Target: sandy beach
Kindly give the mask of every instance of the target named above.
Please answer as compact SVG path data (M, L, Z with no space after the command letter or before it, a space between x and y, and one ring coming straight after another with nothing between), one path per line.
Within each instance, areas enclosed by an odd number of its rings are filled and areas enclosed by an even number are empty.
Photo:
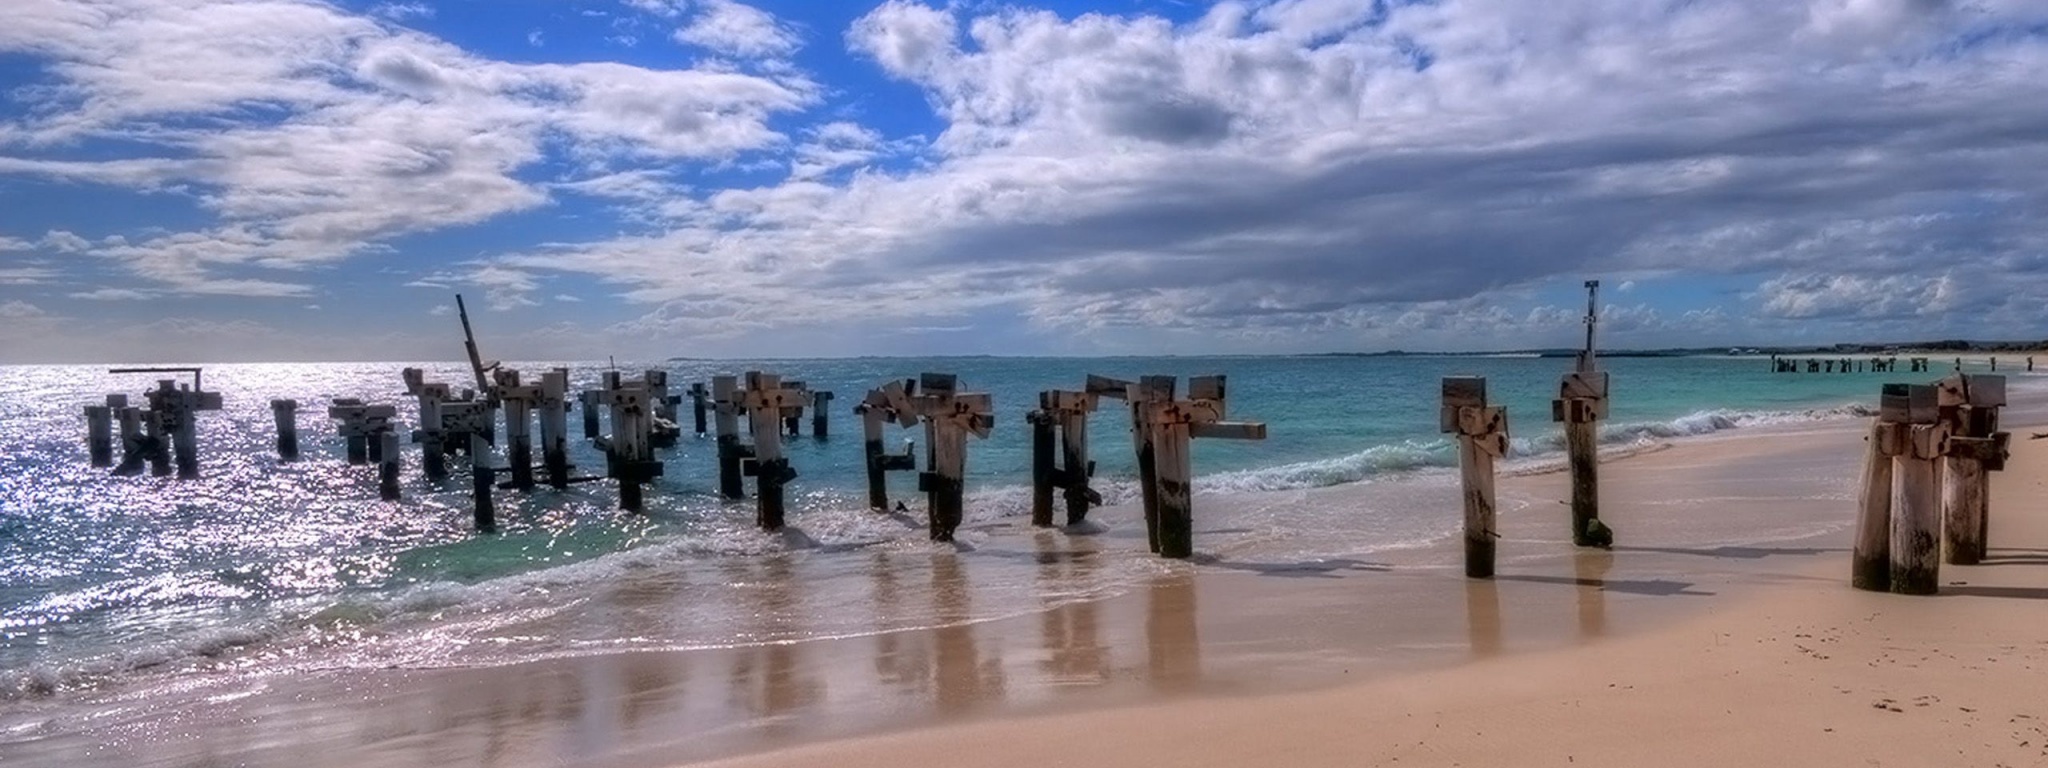
M1788 569L1766 569L1740 597L1716 600L1712 610L1662 627L1564 648L1511 654L1302 694L1192 700L1077 714L937 728L775 752L719 763L732 767L814 764L824 760L840 766L1165 764L1185 766L1286 765L1558 766L1893 765L2048 766L2048 704L2040 685L2048 671L2048 522L2038 501L2048 480L2048 443L2025 440L2026 429L2017 428L2009 471L1994 476L1996 538L1982 566L1943 568L1941 596L1926 598L1860 592L1847 586L1847 554L1831 548ZM1671 453L1707 453L1705 446L1684 446ZM1612 589L1590 578L1579 589Z

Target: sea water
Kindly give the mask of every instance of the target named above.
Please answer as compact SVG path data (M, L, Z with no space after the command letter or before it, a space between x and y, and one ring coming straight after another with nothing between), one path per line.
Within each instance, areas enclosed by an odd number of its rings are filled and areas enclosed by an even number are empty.
M1418 515L1407 505L1270 504L1285 514L1236 514L1229 525L1203 525L1219 493L1239 512L1310 489L1346 484L1453 484L1454 448L1437 430L1438 384L1443 375L1485 375L1493 402L1508 407L1516 462L1554 461L1562 442L1548 409L1569 360L1537 357L1317 356L1192 358L895 358L619 364L629 377L649 368L669 371L672 393L715 375L765 369L833 393L831 438L786 441L794 468L789 530L774 535L752 529L752 502L718 498L712 440L688 434L660 455L666 471L649 490L645 515L618 512L611 483L498 495L499 534L474 533L463 461L445 482L420 478L417 449L407 445L403 501L378 501L374 467L349 467L324 405L339 397L396 405L408 431L414 414L395 363L207 365L204 385L223 394L225 409L199 416L202 479L116 477L87 465L82 408L115 391L137 398L154 377L110 374L101 366L0 367L0 712L225 671L257 675L307 668L500 664L561 655L796 642L995 618L1118 593L1168 565L1145 553L1143 530L1117 519L1080 532L1104 537L1089 579L1047 583L1028 545L1029 432L1023 419L1041 389L1079 389L1086 375L1229 375L1229 418L1267 423L1265 442L1196 441L1197 550L1301 559L1353 557L1452 535L1457 515ZM1867 414L1880 382L1927 374L1772 374L1764 359L1692 357L1607 359L1614 395L1602 442L1622 448L1767 423L1835 419ZM851 410L868 388L928 371L958 374L963 389L993 394L996 429L968 446L968 517L957 544L928 543L912 475L891 474L892 498L908 502L904 514L867 510L859 418ZM1090 427L1096 486L1113 506L1136 495L1127 408L1106 400ZM286 465L275 458L271 399L297 398L303 459ZM573 390L596 388L599 363L510 363L531 378L556 365L571 368ZM571 462L598 474L604 459L586 441L572 439ZM437 364L428 377L463 388L467 366ZM922 433L889 426L890 449Z

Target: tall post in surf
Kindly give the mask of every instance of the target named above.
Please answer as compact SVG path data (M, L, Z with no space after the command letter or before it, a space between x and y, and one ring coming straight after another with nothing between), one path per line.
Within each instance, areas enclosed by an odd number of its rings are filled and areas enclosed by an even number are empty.
M1136 383L1091 376L1088 389L1094 391L1101 385L1100 396L1125 400L1131 411L1131 433L1139 479L1142 512L1147 531L1148 548L1155 553L1160 553L1159 526L1159 480L1154 432L1149 423L1154 402L1170 402L1174 396L1177 378L1170 376L1143 376ZM1119 384L1123 385L1120 392L1114 388Z
M957 378L954 374L924 373L919 376L918 392L910 399L924 424L928 449L928 471L919 475L919 489L927 494L928 532L933 541L951 541L964 518L964 477L968 434L984 440L990 434L994 421L991 395L984 393L959 391Z
M1221 375L1189 377L1188 399L1159 398L1158 380L1162 379L1170 392L1173 377L1144 377L1152 381L1145 423L1150 432L1149 442L1155 457L1158 555L1182 560L1193 555L1191 438L1265 440L1267 426L1261 422L1227 422L1226 378ZM1148 387L1145 379L1137 387Z
M492 399L502 404L507 442L507 460L513 488L523 492L532 492L536 486L533 469L532 432L534 410L544 398L539 384L524 384L519 370L499 368L493 371Z
M1128 394L1130 382L1090 375L1082 391L1050 390L1040 393L1040 409L1033 414L1034 444L1034 483L1033 524L1042 527L1052 526L1053 489L1060 489L1066 510L1066 525L1071 526L1085 522L1088 509L1101 504L1101 495L1088 485L1094 469L1087 452L1087 416L1097 409L1101 396L1121 398Z
M619 509L637 513L644 511L644 483L663 474L663 465L653 459L651 437L655 408L655 396L645 380L619 381L614 374L601 396L604 404L610 408L612 433L604 445L609 457L608 465L618 484Z
M88 449L90 465L96 468L105 468L113 466L113 436L112 432L114 407L113 402L117 397L122 399L125 406L125 395L108 395L106 405L88 405L84 409L88 425Z
M431 482L444 479L449 475L446 458L454 447L447 442L447 432L444 425L443 404L451 399L450 386L444 383L429 383L424 378L424 370L416 368L406 368L401 373L409 394L416 398L418 405L418 426L411 436L412 442L421 446L423 475Z
M567 449L568 368L556 368L542 374L538 400L540 437L542 446L543 464L550 486L558 490L567 488L570 482Z
M281 462L295 462L299 457L299 443L296 424L297 401L292 399L273 399L271 403L277 432L275 447Z
M1600 521L1598 511L1598 423L1607 417L1608 379L1606 372L1596 370L1595 331L1598 322L1597 295L1599 280L1590 280L1585 283L1588 294L1585 345L1577 359L1576 369L1563 377L1559 398L1553 401L1553 420L1565 425L1571 488L1572 537L1575 545L1606 547L1613 543L1612 530Z
M745 408L737 377L729 375L712 376L711 393L715 410L716 446L720 492L726 499L744 499L742 460L753 455L753 447L742 444L739 439L738 416Z
M916 388L916 379L886 382L883 386L871 389L853 411L862 418L869 505L873 509L885 511L889 509L886 473L893 471L915 471L916 459L908 445L902 454L886 454L883 444L883 427L891 421L904 428L915 427L918 422L917 411L910 398Z
M1954 373L1936 384L1939 415L1950 431L1941 462L1941 514L1945 531L1943 561L1953 565L1972 565L1981 562L1987 551L1989 472L2003 470L2011 435L1998 429L1999 409L2006 404L2005 377L1996 375Z
M777 374L755 371L746 373L746 385L738 400L748 415L748 424L753 442L753 457L742 465L742 473L756 477L757 501L757 526L768 531L781 530L785 525L785 485L797 476L782 453L781 442L784 410L802 401L802 391L783 386Z
M817 440L824 440L829 438L829 403L835 397L833 392L820 390L811 392L812 420L812 437Z
M694 433L700 438L707 434L707 421L706 406L709 393L702 382L692 382L687 392L692 402L693 423Z
M1455 435L1459 446L1463 513L1463 525L1466 575L1470 578L1485 579L1494 576L1496 555L1496 520L1495 461L1506 456L1508 443L1507 413L1504 407L1488 405L1485 377L1457 376L1442 378L1441 393L1440 430Z

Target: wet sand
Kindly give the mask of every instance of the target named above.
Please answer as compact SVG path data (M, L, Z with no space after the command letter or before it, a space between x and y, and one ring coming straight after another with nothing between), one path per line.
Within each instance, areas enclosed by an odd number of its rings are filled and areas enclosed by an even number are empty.
M1079 599L1106 551L1144 546L1131 509L1101 509L1107 533L1014 530L988 551L929 550L916 570L881 555L868 575L880 603L917 579L940 626L874 635L721 649L605 654L472 669L330 669L288 676L204 676L176 689L110 695L41 726L19 726L0 737L0 757L75 765L667 765L740 756L751 765L831 760L859 764L1149 762L1169 754L1200 764L1265 763L1244 749L1278 750L1294 762L1356 764L1412 754L1388 738L1427 701L1445 713L1472 706L1483 721L1596 735L1629 733L1602 722L1490 709L1504 681L1523 698L1587 682L1559 674L1651 641L1650 659L1699 647L1660 638L1702 622L1772 610L1787 592L1843 607L1876 599L1846 589L1847 537L1861 426L1846 422L1703 439L1609 463L1603 478L1603 511L1622 543L1611 552L1576 550L1566 542L1565 478L1557 473L1503 478L1500 579L1477 583L1462 578L1455 540L1359 558L1271 558L1256 546L1163 565L1141 586L1106 600ZM944 620L973 615L968 558L1016 557L1033 563L1048 608L977 624ZM1197 499L1198 535L1230 527L1234 514L1284 515L1298 505L1340 508L1389 489L1372 483L1310 491ZM747 584L762 623L786 622L802 585L782 555L734 566L733 584ZM623 633L637 610L682 610L660 584L624 584L617 593ZM1997 537L2020 537L2023 501L2012 480L2044 475L2020 468L1999 477ZM1454 489L1416 493L1414 514L1457 519Z
M1979 567L1944 566L1940 597L1911 597L1861 592L1847 587L1848 556L1826 545L1818 557L1780 547L1705 549L1699 555L1770 562L1742 576L1706 610L1656 628L1579 646L1498 657L1298 694L1169 702L1101 712L937 728L776 752L720 763L726 766L798 765L827 759L837 766L1166 764L1179 766L1304 765L1539 766L1914 765L2048 766L2048 699L2040 693L2048 669L2048 517L2041 501L2048 478L2048 444L2025 439L2034 429L2015 428L2014 460L1995 480L1991 556ZM1518 580L1564 581L1546 565L1530 564L1506 572L1499 587L1504 597ZM1491 611L1474 608L1471 649L1476 656L1498 627ZM1581 615L1586 616L1587 590L1613 593L1614 581L1581 578ZM1720 591L1726 575L1698 574L1689 590ZM1633 559L1632 551L1617 547L1616 561Z

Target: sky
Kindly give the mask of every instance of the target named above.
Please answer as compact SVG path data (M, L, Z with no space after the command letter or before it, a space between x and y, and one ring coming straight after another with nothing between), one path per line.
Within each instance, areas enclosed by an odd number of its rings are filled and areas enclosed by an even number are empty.
M517 359L987 354L1020 355L1223 354L1576 346L1586 279L1599 279L1603 346L1658 347L2048 336L2048 4L2037 0L1092 0L750 0L9 0L0 33L0 363L459 359L455 295L463 295L488 357Z

